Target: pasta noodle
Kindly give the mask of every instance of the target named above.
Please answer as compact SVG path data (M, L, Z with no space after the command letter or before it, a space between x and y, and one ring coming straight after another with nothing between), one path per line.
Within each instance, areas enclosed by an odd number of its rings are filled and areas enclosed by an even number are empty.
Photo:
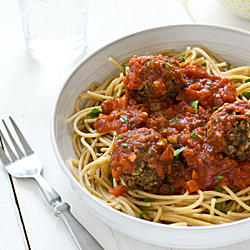
M89 114L93 109L101 109L101 103L115 96L121 97L125 91L125 86L122 80L128 73L128 60L118 63L112 58L108 60L115 65L118 69L117 75L112 76L102 83L93 83L86 93L81 93L76 101L75 106L76 113L71 116L66 122L72 123L75 133L72 139L73 146L75 153L79 160L69 159L68 162L71 171L75 178L91 193L106 204L129 215L159 223L172 224L178 226L203 226L227 223L245 218L250 217L250 186L240 191L234 191L224 185L221 186L222 190L218 191L214 190L204 191L199 190L195 193L186 193L182 195L158 195L135 189L131 189L126 193L121 196L116 197L107 191L118 185L126 185L121 177L117 183L111 174L110 155L114 141L115 133L106 133L101 134L96 131L93 126L97 118L90 117ZM244 100L249 100L244 94L250 90L250 66L234 68L227 62L222 59L215 53L203 46L193 48L187 47L186 51L179 53L173 50L168 50L162 51L159 53L176 59L185 54L185 61L180 63L181 67L191 64L200 64L210 74L231 80L237 90L237 96ZM85 109L80 109L80 103L85 101Z

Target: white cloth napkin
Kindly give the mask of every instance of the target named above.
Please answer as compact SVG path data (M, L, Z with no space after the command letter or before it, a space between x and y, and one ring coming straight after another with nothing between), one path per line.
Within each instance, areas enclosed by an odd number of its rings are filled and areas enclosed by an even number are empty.
M182 1L186 7L190 15L190 16L195 23L208 23L221 25L228 26L236 28L244 29L245 30L250 31L250 20L246 19L244 19L233 14L224 7L216 0L182 0Z

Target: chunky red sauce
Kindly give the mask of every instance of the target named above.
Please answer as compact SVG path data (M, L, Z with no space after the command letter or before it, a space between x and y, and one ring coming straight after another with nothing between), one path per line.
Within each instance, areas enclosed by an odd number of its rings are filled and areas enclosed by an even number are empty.
M127 193L129 189L125 186L124 185L122 186L117 186L110 190L109 191L111 194L117 197L124 194L125 193Z
M232 83L227 79L223 79L209 74L197 66L192 65L188 65L184 70L186 74L186 81L185 86L173 100L172 102L165 102L158 100L154 102L150 100L142 102L134 99L128 91L123 98L114 97L102 104L102 108L103 114L100 114L94 126L100 133L106 132L115 131L118 135L127 131L144 127L158 132L163 138L167 139L168 144L176 150L185 147L184 151L176 157L166 171L167 171L166 179L159 189L159 194L179 194L187 190L191 192L197 191L198 189L205 190L217 189L220 184L226 185L238 189L246 188L250 183L250 160L238 161L222 154L221 151L225 145L223 137L226 133L227 124L220 129L220 134L216 139L216 143L212 144L207 137L206 129L206 125L212 114L217 108L225 103L232 103L236 101L236 90ZM113 159L114 164L124 160L123 169L113 169L113 176L118 177L121 171L133 171L133 164L128 166L125 162L129 159L125 149L116 159ZM133 84L132 88L140 88L136 84L140 75L130 73L129 77L133 80L131 84ZM133 64L134 71L138 65L139 72L144 72L140 65ZM162 82L156 71L152 77L157 78ZM143 143L143 138L136 143Z

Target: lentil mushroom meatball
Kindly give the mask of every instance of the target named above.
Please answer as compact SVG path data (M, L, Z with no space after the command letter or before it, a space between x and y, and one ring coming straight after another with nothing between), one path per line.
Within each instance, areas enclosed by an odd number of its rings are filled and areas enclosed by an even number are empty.
M173 59L166 56L159 55L157 56L140 56L142 57L135 56L130 59L129 63L130 69L124 82L131 96L139 102L152 101L163 100L167 102L172 102L173 98L175 98L179 92L184 86L186 81L185 78L185 74L177 61Z
M230 157L235 159L239 161L243 161L249 158L250 154L250 116L250 104L246 101L237 101L231 104L226 103L215 112L214 112L207 125L207 130L208 142L210 142L214 145L216 150L224 153Z
M152 129L142 128L131 130L119 135L114 143L111 158L112 174L118 181L118 176L122 176L123 179L129 187L142 190L153 193L157 193L160 186L165 177L167 171L167 167L174 157L174 149L168 145L166 140L157 132Z

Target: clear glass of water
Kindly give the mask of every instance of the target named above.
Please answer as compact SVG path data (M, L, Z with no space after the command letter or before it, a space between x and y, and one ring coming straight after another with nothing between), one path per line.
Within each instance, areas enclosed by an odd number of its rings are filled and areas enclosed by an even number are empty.
M27 46L33 57L41 61L53 61L55 60L62 61L72 60L83 52L85 47L86 39L87 14L88 4L88 0L19 0L21 11L21 17L24 36Z

